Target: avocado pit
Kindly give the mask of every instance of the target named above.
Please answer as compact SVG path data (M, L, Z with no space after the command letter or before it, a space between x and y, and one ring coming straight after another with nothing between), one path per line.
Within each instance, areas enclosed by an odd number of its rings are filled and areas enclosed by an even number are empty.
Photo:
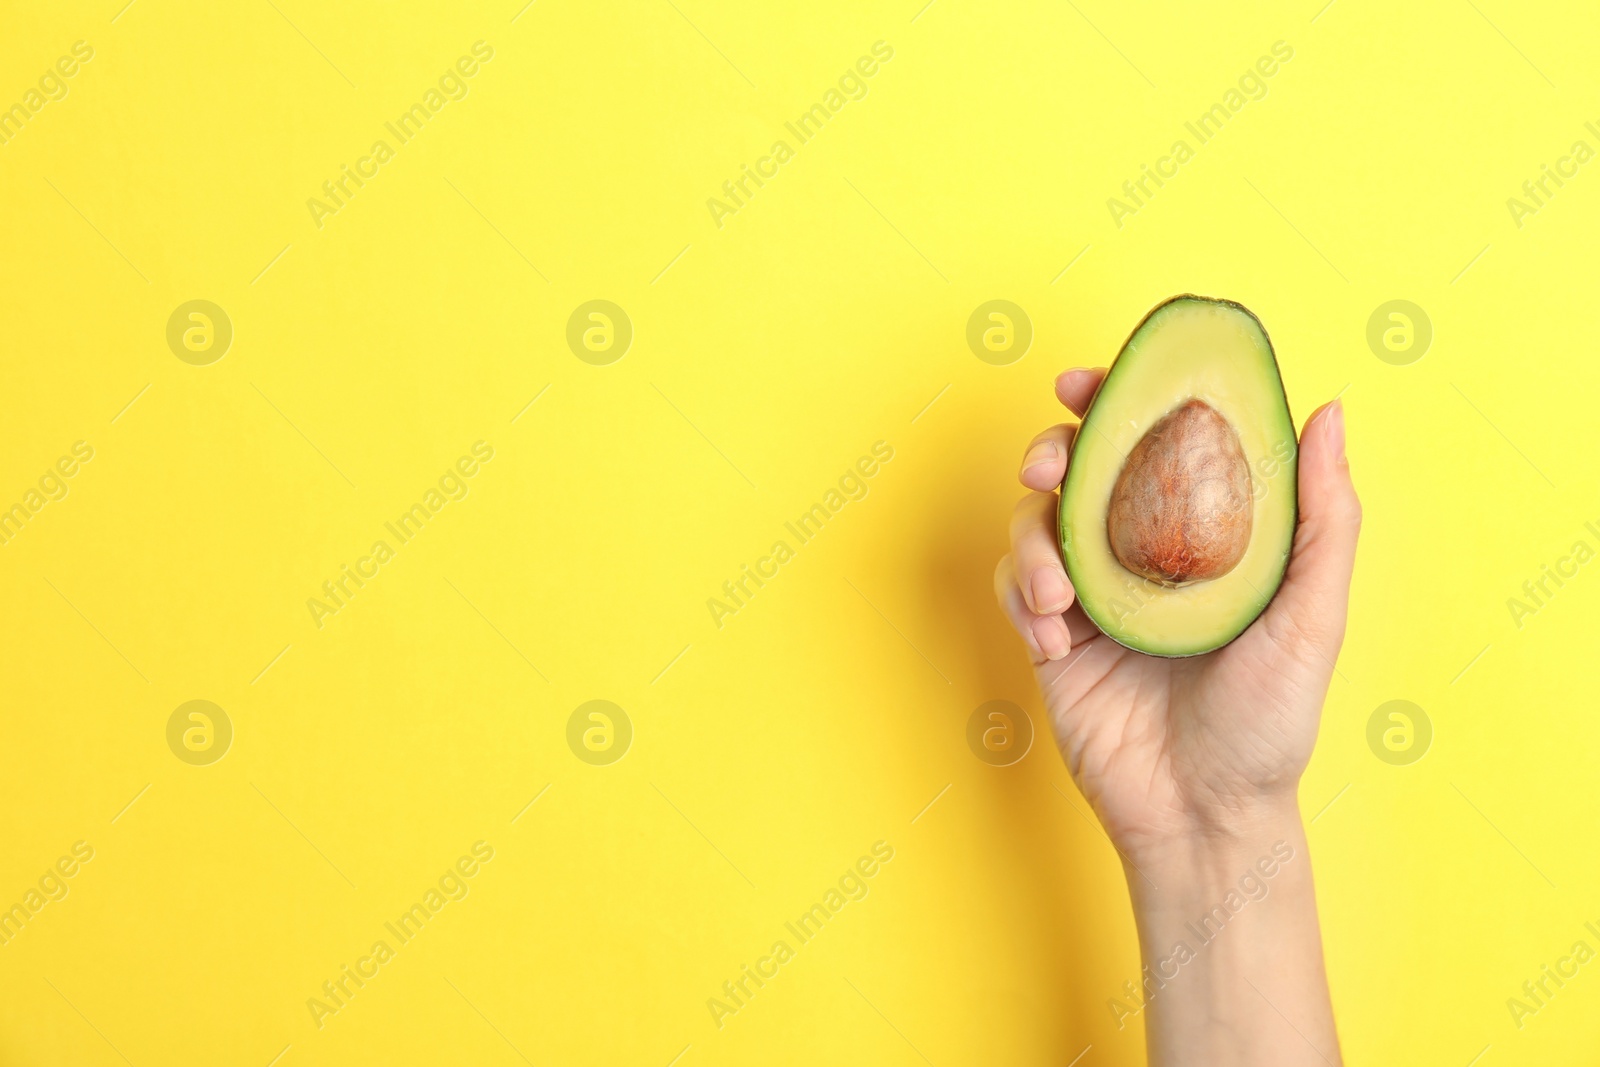
M1107 529L1113 554L1126 570L1170 588L1215 579L1230 572L1246 554L1252 531L1251 475L1238 434L1226 418L1201 399L1189 398L1158 420L1131 450L1114 484L1107 514Z

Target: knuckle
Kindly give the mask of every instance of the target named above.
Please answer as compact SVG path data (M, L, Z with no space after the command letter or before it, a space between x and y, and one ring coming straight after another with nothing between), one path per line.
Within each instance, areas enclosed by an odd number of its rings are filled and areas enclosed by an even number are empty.
M1334 509L1334 516L1335 522L1346 530L1353 533L1358 532L1362 524L1363 516L1363 510L1359 500L1352 492L1343 498Z
M1053 513L1056 505L1057 497L1053 491L1033 491L1026 495L1018 504L1018 514L1034 521L1041 521Z

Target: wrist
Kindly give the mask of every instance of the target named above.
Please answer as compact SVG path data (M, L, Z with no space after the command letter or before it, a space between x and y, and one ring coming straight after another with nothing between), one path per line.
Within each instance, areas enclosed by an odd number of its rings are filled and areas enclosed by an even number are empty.
M1296 801L1292 795L1285 800L1269 798L1231 812L1228 819L1199 821L1182 832L1133 842L1119 848L1135 903L1157 903L1168 899L1179 902L1223 896L1246 881L1245 892L1259 879L1275 880L1281 868L1302 865L1306 857L1305 832Z
M1112 1002L1120 1026L1135 1015L1143 1015L1152 1063L1182 1067L1215 1064L1321 1067L1340 1063L1322 956L1311 866L1304 828L1295 806L1273 806L1226 825L1150 843L1136 854L1124 854L1143 964L1138 984L1125 983L1126 998ZM1264 1012L1263 1000L1278 1010Z

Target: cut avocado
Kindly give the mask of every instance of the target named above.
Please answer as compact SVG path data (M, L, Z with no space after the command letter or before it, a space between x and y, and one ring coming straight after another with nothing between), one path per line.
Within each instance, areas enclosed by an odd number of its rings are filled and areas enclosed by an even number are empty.
M1271 342L1258 319L1239 303L1183 294L1152 309L1125 343L1092 401L1075 436L1060 498L1059 533L1067 571L1084 612L1109 638L1135 651L1169 657L1197 655L1218 649L1242 633L1263 611L1284 578L1297 522L1296 434Z

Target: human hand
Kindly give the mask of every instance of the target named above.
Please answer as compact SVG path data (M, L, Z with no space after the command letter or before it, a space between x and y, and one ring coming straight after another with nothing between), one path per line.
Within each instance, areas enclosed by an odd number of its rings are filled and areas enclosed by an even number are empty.
M1018 503L1011 524L1011 551L996 568L995 587L1001 606L1026 641L1055 735L1071 773L1124 857L1132 862L1198 841L1239 839L1292 819L1297 827L1296 787L1314 745L1321 709L1344 633L1348 595L1361 514L1345 457L1343 408L1337 400L1315 411L1302 430L1298 462L1299 519L1285 581L1266 610L1236 641L1212 653L1184 659L1155 658L1129 650L1102 634L1075 603L1057 538L1057 488L1064 479L1074 427L1063 424L1042 432L1027 448L1020 478L1031 491ZM1073 369L1056 379L1057 399L1081 418L1106 371Z

